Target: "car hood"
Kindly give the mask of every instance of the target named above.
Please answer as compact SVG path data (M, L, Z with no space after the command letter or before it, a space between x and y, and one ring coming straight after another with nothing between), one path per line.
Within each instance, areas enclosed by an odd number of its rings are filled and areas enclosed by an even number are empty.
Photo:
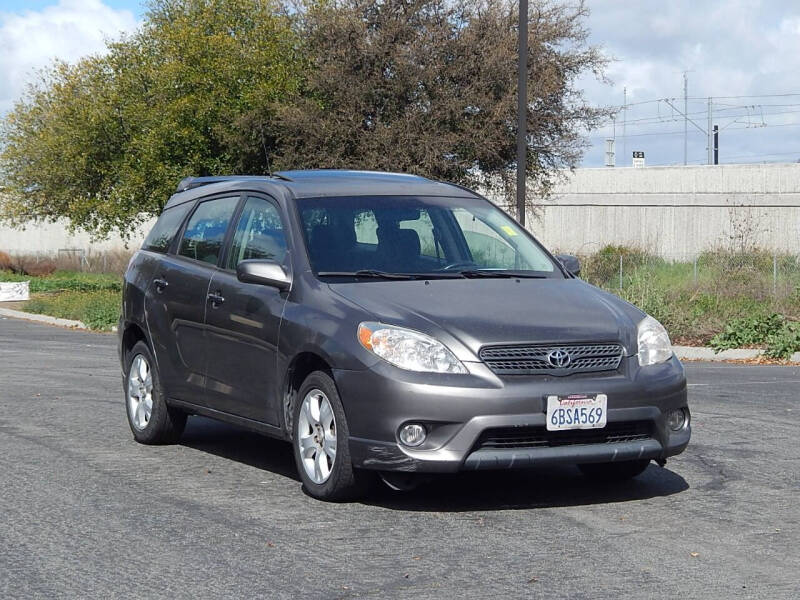
M480 347L488 344L610 342L621 342L628 356L636 352L636 324L645 315L640 310L614 296L578 279L522 279L456 279L396 281L376 281L329 284L332 290L370 313L377 321L407 327L430 334L448 345L461 360L475 360Z

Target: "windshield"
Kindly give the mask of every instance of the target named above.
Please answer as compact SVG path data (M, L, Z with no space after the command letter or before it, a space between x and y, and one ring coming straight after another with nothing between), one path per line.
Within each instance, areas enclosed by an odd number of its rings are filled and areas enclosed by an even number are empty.
M378 277L387 275L500 276L563 277L545 251L524 232L517 223L489 202L470 198L359 196L351 197L302 198L297 200L313 270L320 276L345 276L349 274Z

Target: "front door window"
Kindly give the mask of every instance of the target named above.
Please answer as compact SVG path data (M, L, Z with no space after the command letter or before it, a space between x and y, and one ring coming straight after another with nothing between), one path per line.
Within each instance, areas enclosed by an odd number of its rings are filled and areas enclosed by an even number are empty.
M237 226L226 265L228 269L234 270L240 261L250 259L267 259L282 263L286 255L286 238L279 213L275 205L265 199L256 197L248 197Z

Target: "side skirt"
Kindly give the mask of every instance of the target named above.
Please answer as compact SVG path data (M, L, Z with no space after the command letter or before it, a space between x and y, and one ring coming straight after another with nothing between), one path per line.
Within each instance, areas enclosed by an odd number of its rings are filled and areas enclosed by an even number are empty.
M242 427L243 428L275 438L283 440L288 440L286 434L280 427L217 410L202 406L197 405L181 400L173 398L169 398L167 404L178 408L189 414L203 416Z

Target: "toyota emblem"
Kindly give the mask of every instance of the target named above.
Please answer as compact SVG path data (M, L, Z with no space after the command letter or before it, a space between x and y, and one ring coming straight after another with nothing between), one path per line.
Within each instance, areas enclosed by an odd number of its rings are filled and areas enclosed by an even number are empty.
M571 361L569 353L564 350L560 349L556 349L548 353L547 358L550 365L556 368L564 368L568 367Z

